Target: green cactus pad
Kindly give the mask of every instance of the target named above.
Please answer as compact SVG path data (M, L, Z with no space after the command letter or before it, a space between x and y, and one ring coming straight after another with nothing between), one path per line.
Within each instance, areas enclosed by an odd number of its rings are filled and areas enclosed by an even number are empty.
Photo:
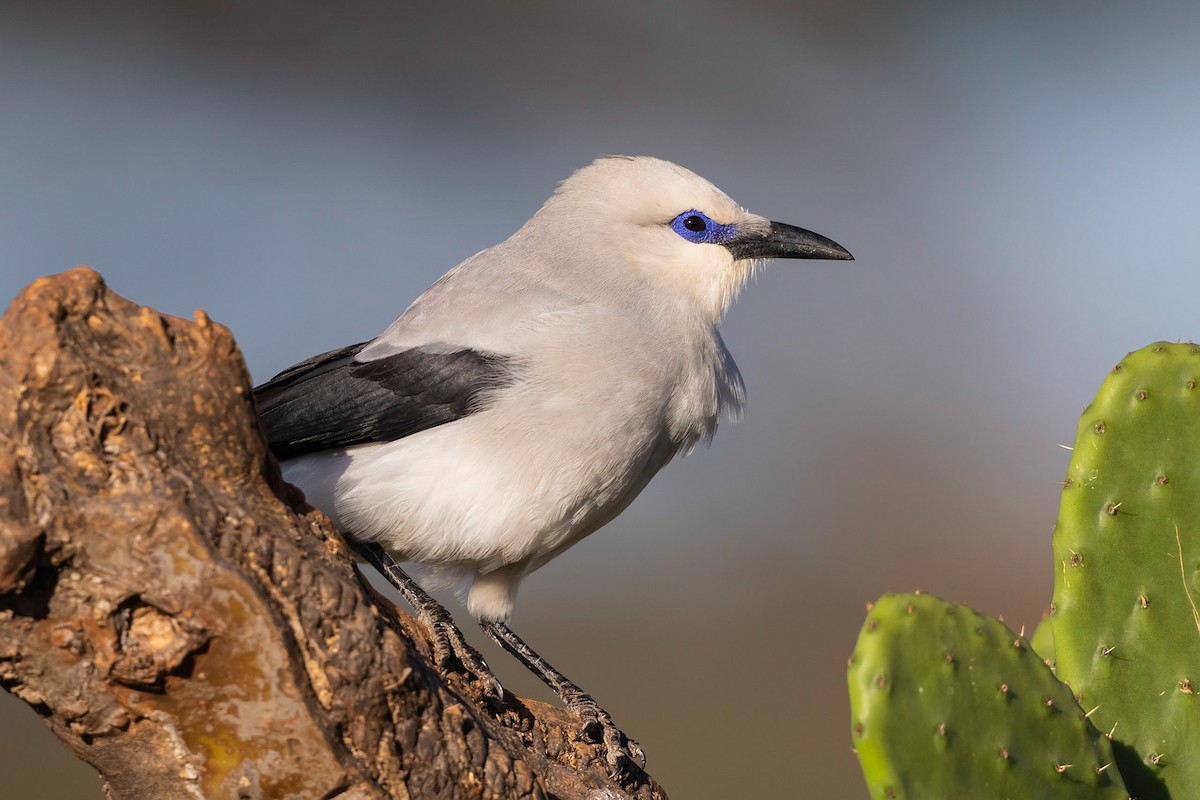
M1098 706L1091 719L1101 730L1112 732L1119 765L1132 794L1141 799L1200 797L1200 607L1200 346L1158 343L1129 354L1111 373L1081 419L1054 535L1055 587L1052 619L1058 677L1072 687L1086 707Z
M849 667L853 742L874 800L936 800L940 798L972 798L1128 800L1107 739L1084 717L1069 688L1058 681L1027 641L996 620L927 595L885 595L869 612Z

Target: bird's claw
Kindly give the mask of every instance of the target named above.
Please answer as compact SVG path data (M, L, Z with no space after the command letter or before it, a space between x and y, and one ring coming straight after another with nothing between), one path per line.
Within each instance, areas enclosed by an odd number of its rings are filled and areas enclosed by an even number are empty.
M434 662L438 670L444 674L455 671L460 667L462 672L480 682L486 689L493 700L502 701L504 697L504 689L480 654L466 641L461 632L452 622L439 620L430 624L434 654Z
M570 708L579 717L582 724L578 737L581 740L603 745L605 758L611 779L619 781L637 771L645 770L646 756L640 745L621 731L613 722L610 715L589 696L584 695L570 704Z

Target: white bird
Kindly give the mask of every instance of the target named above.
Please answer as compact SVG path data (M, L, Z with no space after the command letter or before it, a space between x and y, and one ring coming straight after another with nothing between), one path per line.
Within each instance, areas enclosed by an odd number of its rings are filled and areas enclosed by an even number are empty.
M287 478L399 586L433 634L439 667L447 668L455 655L469 671L494 680L480 658L466 644L447 613L392 561L416 563L437 582L469 581L465 606L487 634L538 674L582 720L587 735L602 739L610 768L619 773L645 758L597 703L526 645L507 625L521 579L617 516L669 460L712 438L721 415L737 418L746 395L742 378L717 329L724 312L763 259L775 258L853 259L845 249L820 235L749 213L706 180L674 164L650 157L604 157L573 173L513 236L465 260L438 280L377 338L302 361L256 389L261 421Z

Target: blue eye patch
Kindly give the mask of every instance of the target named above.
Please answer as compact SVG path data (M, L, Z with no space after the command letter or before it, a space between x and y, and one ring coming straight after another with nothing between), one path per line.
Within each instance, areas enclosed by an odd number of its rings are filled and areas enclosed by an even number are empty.
M736 225L717 223L702 212L693 209L680 214L670 222L670 226L679 235L690 242L699 243L724 244L735 238L737 234Z

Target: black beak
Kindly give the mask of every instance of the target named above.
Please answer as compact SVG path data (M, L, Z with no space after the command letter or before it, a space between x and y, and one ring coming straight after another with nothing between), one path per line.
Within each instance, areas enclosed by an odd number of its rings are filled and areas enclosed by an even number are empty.
M853 256L845 249L830 239L801 228L778 222L771 222L768 233L750 233L739 235L725 244L736 260L748 259L791 258L838 260L853 260Z

